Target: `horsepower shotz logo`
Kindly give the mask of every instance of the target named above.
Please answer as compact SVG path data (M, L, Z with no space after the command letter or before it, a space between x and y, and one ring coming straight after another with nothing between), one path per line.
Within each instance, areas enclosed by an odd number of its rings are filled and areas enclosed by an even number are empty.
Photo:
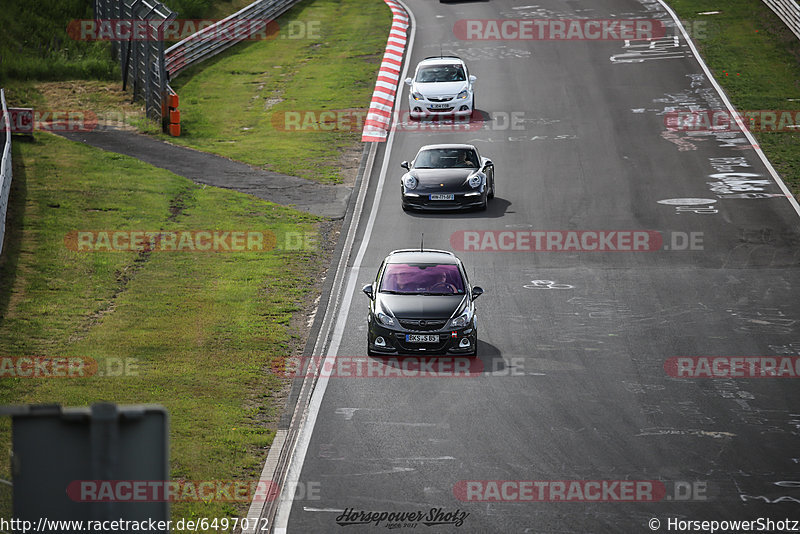
M455 37L461 40L552 40L556 41L573 40L638 40L659 38L666 36L666 28L661 20L634 19L630 20L578 19L504 19L500 20L486 19L461 19L456 22L453 29Z
M451 234L450 244L455 250L465 252L473 251L510 252L596 252L614 251L621 252L647 252L661 249L663 241L662 235L656 231L636 230L632 231L618 230L610 231L580 230L572 231L556 230L544 231L530 230L500 231L486 230L474 231L462 230Z
M413 528L419 523L429 526L451 525L460 528L470 513L460 509L450 510L442 508L431 508L427 511L418 510L405 512L373 511L358 510L351 508L346 508L336 519L336 523L341 526L362 525L368 525L373 524L377 527L384 523L386 528Z

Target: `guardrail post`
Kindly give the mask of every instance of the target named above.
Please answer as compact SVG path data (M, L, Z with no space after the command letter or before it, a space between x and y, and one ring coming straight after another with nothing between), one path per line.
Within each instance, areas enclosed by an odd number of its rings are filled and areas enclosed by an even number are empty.
M0 254L3 249L6 224L6 215L12 177L11 133L10 117L6 103L4 90L0 88L0 124L2 124L2 148L0 148Z
M151 119L162 122L162 128L166 130L163 110L167 92L167 76L165 63L163 37L163 26L177 16L160 2L151 3L147 0L94 0L94 5L96 18L135 21L144 22L147 26L147 36L131 31L127 41L112 43L112 54L121 63L123 90L128 90L130 81L133 100L144 101L147 116Z

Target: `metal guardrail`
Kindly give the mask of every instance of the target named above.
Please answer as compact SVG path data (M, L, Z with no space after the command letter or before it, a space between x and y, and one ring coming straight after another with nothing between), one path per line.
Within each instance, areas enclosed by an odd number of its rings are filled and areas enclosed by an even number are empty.
M796 0L762 0L787 26L800 40L800 7Z
M2 106L2 116L0 116L0 127L2 131L0 135L3 144L2 155L2 159L0 163L0 253L2 252L6 225L6 218L12 175L11 136L11 121L6 102L4 90L0 89L0 102Z
M269 22L275 19L285 12L300 0L259 0L215 24L201 30L172 46L166 50L166 69L171 79L183 70L193 64L209 58L246 39L255 32L265 30Z
M94 0L95 19L101 21L142 21L152 28L147 39L135 38L134 32L130 32L130 38L126 41L112 41L112 54L121 64L124 91L130 84L135 100L144 101L147 116L165 126L164 104L168 94L168 79L165 67L165 47L161 30L178 15L160 3L149 0Z
M169 80L191 65L213 56L244 40L260 35L268 36L269 24L300 0L258 0L223 20L204 28L165 50L163 31L178 16L156 0L94 0L95 19L101 21L142 21L150 25L149 39L136 39L132 31L128 41L112 41L112 53L114 58L120 62L123 79L123 89L127 90L129 80L135 100L144 100L147 117L162 123L162 129L176 136L180 131L179 114L177 110L177 96L169 85Z

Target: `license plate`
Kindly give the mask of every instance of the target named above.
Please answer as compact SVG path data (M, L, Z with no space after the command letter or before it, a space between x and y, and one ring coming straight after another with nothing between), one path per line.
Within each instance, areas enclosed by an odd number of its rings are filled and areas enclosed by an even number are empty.
M433 201L440 200L454 200L454 194L430 194L429 199Z
M446 109L452 106L448 103L432 103L428 105L430 109Z
M406 342L415 343L439 343L439 335L428 335L410 334L406 334Z

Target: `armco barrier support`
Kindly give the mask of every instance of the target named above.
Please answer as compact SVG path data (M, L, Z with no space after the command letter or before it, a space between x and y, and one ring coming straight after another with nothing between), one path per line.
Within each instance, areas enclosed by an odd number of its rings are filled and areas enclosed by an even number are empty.
M168 80L165 64L165 51L162 31L165 25L176 18L177 14L166 8L162 3L151 0L94 0L95 19L100 21L109 20L134 20L146 22L154 30L150 33L158 37L154 39L134 39L134 32L130 32L130 40L121 42L112 40L112 55L119 61L122 71L123 87L126 91L130 85L135 100L144 101L147 115L150 119L161 122L163 131L167 131L168 119L163 112L163 103L167 93Z
M12 177L11 136L11 122L6 102L4 90L0 89L0 102L2 109L2 116L0 116L0 138L2 141L2 159L0 162L0 252L2 254L6 224L6 217Z
M181 131L180 120L180 111L178 110L179 102L179 97L170 87L167 100L168 104L169 126L169 135L176 137L180 136Z
M264 28L300 0L258 0L232 15L217 23L203 29L165 50L162 29L178 15L154 0L95 0L95 16L97 20L120 19L147 21L154 29L153 34L160 38L151 40L130 40L126 42L112 42L112 53L120 63L123 74L123 85L126 89L130 80L135 100L145 100L147 117L161 122L163 130L174 136L180 135L180 116L176 101L174 106L166 102L173 97L178 98L168 84L169 80L188 67L210 57L248 38L251 32L258 29L252 21L262 21ZM224 39L213 36L226 35ZM238 24L246 20L249 24Z

